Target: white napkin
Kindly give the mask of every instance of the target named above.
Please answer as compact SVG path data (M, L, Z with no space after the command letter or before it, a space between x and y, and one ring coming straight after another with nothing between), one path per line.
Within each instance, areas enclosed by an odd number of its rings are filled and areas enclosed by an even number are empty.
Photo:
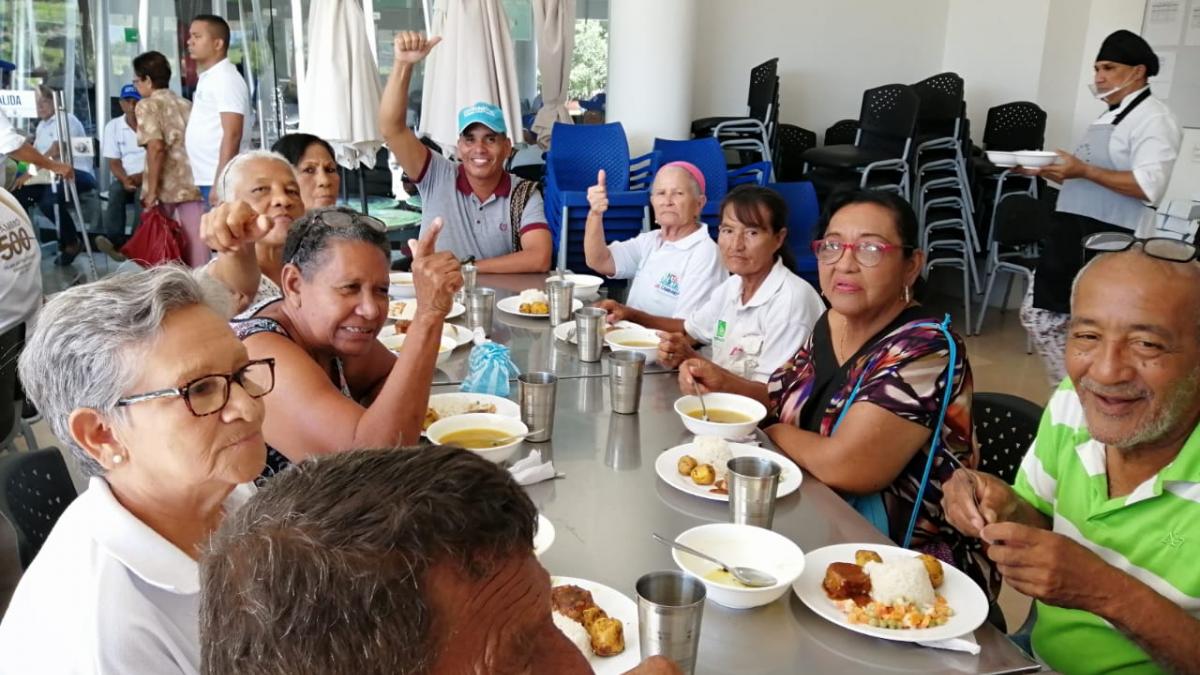
M509 469L513 477L520 485L525 486L531 485L555 478L556 472L552 462L543 462L540 451L535 449L528 456L512 465Z
M975 655L979 655L981 649L974 637L973 633L968 633L960 637L937 641L921 642L917 643L923 646L949 650L966 652Z

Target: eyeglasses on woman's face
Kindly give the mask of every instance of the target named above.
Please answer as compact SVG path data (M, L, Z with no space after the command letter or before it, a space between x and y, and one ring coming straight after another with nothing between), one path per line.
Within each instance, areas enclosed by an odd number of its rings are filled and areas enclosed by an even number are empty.
M852 242L848 242L835 238L816 239L812 244L812 249L819 262L826 265L833 265L839 262L847 250L852 250L855 260L864 267L875 267L882 261L884 256L892 251L904 251L913 250L911 246L895 244L871 239L862 239Z
M116 402L117 407L125 407L136 403L163 398L180 397L193 415L198 417L210 415L221 411L228 403L232 383L236 382L252 398L260 398L273 391L275 358L268 358L251 361L231 374L209 374L193 379L180 387L164 389L123 397Z

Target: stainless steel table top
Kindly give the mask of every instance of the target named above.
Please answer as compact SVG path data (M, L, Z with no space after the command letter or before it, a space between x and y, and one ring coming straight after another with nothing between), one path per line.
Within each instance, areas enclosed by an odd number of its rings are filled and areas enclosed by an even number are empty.
M527 327L508 327L516 362L524 370L531 369L523 356L535 364L548 363L565 377L558 382L554 437L547 443L524 443L522 454L538 448L567 477L527 487L529 495L556 528L556 540L541 560L552 574L590 579L608 585L633 598L635 581L649 570L676 569L668 549L650 538L651 531L671 538L698 524L729 521L727 503L704 500L678 491L657 478L653 463L660 451L692 440L671 407L679 395L674 373L647 373L638 415L612 414L604 365L552 360L548 323ZM1038 666L988 623L974 633L983 650L979 656L876 639L847 631L814 614L791 592L772 604L752 610L730 610L708 601L704 614L697 673L839 673L884 671L932 673L1000 673L1036 670ZM844 542L889 543L887 539L832 491L807 475L799 491L778 501L773 529L793 539L805 551ZM535 285L519 276L506 280L509 293ZM499 281L481 275L479 284L497 288ZM442 384L434 392L458 390ZM504 342L504 331L497 330L495 339Z

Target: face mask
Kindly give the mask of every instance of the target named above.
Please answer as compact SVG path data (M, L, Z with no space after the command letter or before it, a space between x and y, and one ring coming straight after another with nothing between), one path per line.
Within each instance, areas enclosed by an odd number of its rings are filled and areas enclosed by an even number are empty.
M1122 84L1116 87L1106 91L1100 91L1094 82L1088 84L1089 91L1097 99L1102 100L1118 92L1132 82L1134 78L1130 77Z

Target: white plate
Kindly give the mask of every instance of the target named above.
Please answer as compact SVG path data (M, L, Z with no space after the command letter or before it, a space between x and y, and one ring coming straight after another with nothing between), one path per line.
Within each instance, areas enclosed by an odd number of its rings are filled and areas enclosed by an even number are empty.
M551 579L552 586L575 585L590 592L595 603L611 617L622 621L625 645L625 650L620 654L608 657L603 657L588 653L584 653L596 675L616 675L627 671L637 666L641 661L639 638L638 608L635 602L623 594L601 583L577 578L554 576Z
M443 335L456 341L456 348L461 347L472 342L473 338L473 334L468 328L454 324L445 323L443 327ZM396 333L395 324L390 324L383 327L377 337L381 340Z
M429 397L429 406L436 409L441 405L452 405L456 403L468 403L476 401L487 404L495 405L495 414L520 420L520 405L508 399L486 394L453 392L448 393L434 394Z
M496 302L495 307L508 314L530 318L548 319L549 314L536 314L520 312L519 309L521 302L519 296L510 296ZM572 313L577 310L583 307L583 303L576 298L572 303Z
M411 272L394 272L390 274L389 295L399 298L408 298L415 297L415 288Z
M548 550L555 540L556 533L553 524L546 517L539 513L537 519L538 527L534 537L533 542L535 556L539 557Z
M936 592L945 597L954 613L946 624L928 629L889 629L860 624L852 624L838 606L828 598L821 585L828 565L834 562L854 562L855 550L868 549L877 552L885 562L899 558L916 556L915 552L890 545L849 543L828 546L806 553L806 565L803 574L793 585L793 590L803 603L824 619L855 632L884 639L905 642L921 642L951 639L971 633L987 619L988 603L985 594L971 578L953 566L943 562L944 583Z
M683 492L714 501L729 502L728 494L713 493L711 486L696 485L690 478L679 473L677 467L679 459L684 455L693 453L694 443L688 443L665 450L655 460L655 468L658 475L665 483ZM789 459L779 453L749 444L729 443L730 451L733 457L751 456L769 459L781 465L782 472L776 495L778 499L797 491L802 483L803 475L800 469Z
M575 284L574 291L576 297L591 297L597 295L600 288L605 280L598 276L568 273L562 278ZM560 278L556 272L547 277L547 281L555 280Z
M574 344L578 343L575 336L575 323L573 321L560 324L554 328L554 335L557 340ZM629 321L620 321L607 327L605 332L621 329L645 329L643 326Z
M415 315L417 308L417 300L414 298L402 300L394 300L389 302L388 318L394 320L406 320L411 321ZM445 319L451 319L460 316L465 313L465 306L459 303L454 302L450 311L446 314Z

